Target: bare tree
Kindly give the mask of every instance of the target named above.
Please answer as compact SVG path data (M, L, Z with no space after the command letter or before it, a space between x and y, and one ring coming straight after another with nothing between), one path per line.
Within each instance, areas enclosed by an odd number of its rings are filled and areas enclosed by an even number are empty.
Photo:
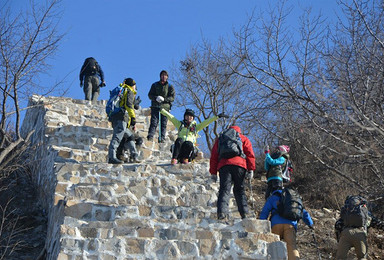
M320 15L314 16L308 8L300 18L300 28L289 28L286 22L290 9L286 1L281 1L279 7L271 11L266 18L263 14L251 17L248 23L235 34L236 39L232 45L231 60L221 60L240 76L254 81L256 86L264 86L264 108L268 110L267 117L255 118L257 125L267 131L271 137L270 141L279 142L287 142L298 151L305 151L307 155L301 153L298 158L307 158L309 163L305 173L325 174L335 179L340 178L366 194L379 194L383 187L382 160L383 149L382 108L383 92L382 88L383 76L383 7L380 1L353 1L341 2L343 12L339 19L340 26L328 27Z
M40 86L39 76L48 72L50 66L48 62L57 50L63 35L59 34L57 26L60 18L59 8L60 0L50 0L48 1L40 1L38 5L32 1L28 4L21 7L20 11L12 10L11 0L0 4L0 99L1 109L0 132L0 242L0 259L8 259L16 254L22 249L29 246L30 241L25 240L25 236L28 229L23 226L24 217L30 213L27 206L22 210L17 209L19 199L13 200L23 186L21 179L26 180L29 173L28 147L32 131L23 135L20 130L23 112L27 107L28 97L32 94L46 95L53 91L60 93L58 86Z
M185 59L180 62L180 67L176 69L175 76L175 84L178 88L178 93L183 93L177 97L176 102L180 107L187 107L196 109L198 112L198 119L202 121L214 115L224 112L231 117L227 120L223 119L214 123L210 126L204 129L205 140L208 148L210 150L216 137L218 136L222 129L233 123L237 123L244 122L243 118L249 117L250 113L254 113L255 102L249 103L249 101L258 94L251 86L250 81L245 78L240 77L221 61L227 54L224 44L221 42L215 46L205 40L202 45L191 48Z
M0 86L1 96L0 147L0 171L3 175L11 170L10 167L16 164L12 161L26 149L32 132L27 133L24 137L20 132L20 123L22 112L26 105L26 98L32 93L39 93L44 95L52 91L52 88L40 86L38 76L43 73L46 73L49 68L48 60L56 51L63 36L58 31L57 24L59 17L58 9L60 0L52 0L42 4L37 5L32 1L29 9L17 13L11 9L8 1L1 6L0 13Z
M178 101L185 106L194 106L200 111L204 118L209 117L204 113L215 113L223 111L233 116L232 121L240 122L248 132L253 134L254 143L261 147L264 143L275 144L287 143L292 147L292 154L299 166L297 170L297 180L302 180L303 185L326 186L324 196L341 188L346 192L356 190L372 197L381 197L384 184L384 176L381 170L384 166L382 155L384 151L383 124L383 47L384 7L379 0L370 1L362 0L343 1L339 3L340 11L337 23L331 24L321 15L312 13L310 8L304 9L298 20L298 27L289 26L287 19L291 19L292 6L285 0L281 0L278 6L272 8L270 12L251 15L245 25L234 32L234 40L221 39L215 48L206 42L201 46L192 48L181 64L178 82L182 92L187 93ZM211 139L218 133L214 131L206 130L207 136L211 131ZM329 182L338 183L339 187L332 187ZM332 197L328 203L336 202Z

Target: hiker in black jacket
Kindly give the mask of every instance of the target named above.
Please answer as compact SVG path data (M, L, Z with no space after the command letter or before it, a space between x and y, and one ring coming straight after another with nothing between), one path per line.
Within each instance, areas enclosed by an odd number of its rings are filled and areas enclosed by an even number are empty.
M98 97L100 93L100 87L104 87L106 85L104 79L104 74L99 64L93 57L88 57L84 62L81 69L79 77L80 81L80 87L84 86L85 100L91 100L92 102L97 101Z

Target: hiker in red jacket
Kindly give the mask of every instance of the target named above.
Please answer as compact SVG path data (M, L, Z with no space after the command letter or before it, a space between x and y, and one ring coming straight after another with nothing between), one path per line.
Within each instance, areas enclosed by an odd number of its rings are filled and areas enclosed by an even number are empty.
M236 126L231 126L230 128L234 129L238 134L241 140L242 145L241 150L242 150L240 155L229 158L220 158L219 154L220 150L219 143L219 137L215 142L211 152L210 165L210 171L212 180L216 182L217 180L217 172L219 172L220 178L220 185L217 206L217 216L219 220L225 220L228 216L228 203L230 195L230 191L233 182L234 186L233 191L241 218L247 218L248 210L247 200L244 188L244 180L247 174L253 172L255 169L255 157L250 140L246 136L242 135L240 127Z

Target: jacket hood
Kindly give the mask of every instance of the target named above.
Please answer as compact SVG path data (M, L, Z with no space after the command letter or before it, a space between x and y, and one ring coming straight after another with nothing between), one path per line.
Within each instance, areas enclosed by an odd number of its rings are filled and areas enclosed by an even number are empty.
M239 126L230 126L230 128L233 128L236 132L241 133L241 130Z

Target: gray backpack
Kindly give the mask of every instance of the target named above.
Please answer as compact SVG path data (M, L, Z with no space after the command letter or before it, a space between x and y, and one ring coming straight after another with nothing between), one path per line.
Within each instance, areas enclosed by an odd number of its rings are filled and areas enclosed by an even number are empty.
M240 156L244 158L245 158L245 153L244 155L243 150L242 146L243 146L241 138L239 134L236 130L232 128L228 128L221 133L219 137L218 144L218 151L219 157L220 159L224 158L228 159L236 156Z

